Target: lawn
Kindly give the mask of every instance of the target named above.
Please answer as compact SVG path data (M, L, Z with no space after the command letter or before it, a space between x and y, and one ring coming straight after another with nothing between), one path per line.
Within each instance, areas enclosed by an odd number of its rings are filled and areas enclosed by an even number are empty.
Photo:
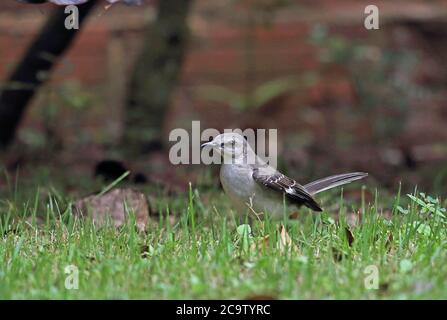
M447 251L447 238L444 202L416 192L417 198L398 192L390 197L373 192L373 201L346 201L339 190L318 197L329 209L321 214L314 214L303 208L296 219L285 218L279 221L259 220L254 216L240 218L231 211L230 205L220 190L202 190L193 186L182 195L167 197L160 192L156 204L161 214L152 218L146 232L138 232L131 218L124 227L116 228L111 225L99 228L88 220L74 217L71 211L71 196L53 187L34 189L21 193L20 187L11 183L0 199L1 222L0 227L0 299L207 299L212 298L235 299L256 298L303 299L447 299ZM352 223L353 212L361 212L362 222Z

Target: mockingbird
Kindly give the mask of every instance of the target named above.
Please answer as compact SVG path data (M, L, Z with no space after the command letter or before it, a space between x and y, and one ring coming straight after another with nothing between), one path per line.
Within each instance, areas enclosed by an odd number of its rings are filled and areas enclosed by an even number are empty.
M268 213L274 217L282 217L284 212L291 213L296 211L297 207L303 205L315 211L322 211L321 207L312 196L318 193L366 177L368 173L357 172L334 175L314 181L303 186L294 180L281 173L258 157L242 135L235 133L224 133L217 136L210 142L202 144L202 147L210 147L223 156L224 160L220 170L220 179L224 190L238 210L246 211L249 207L256 212Z

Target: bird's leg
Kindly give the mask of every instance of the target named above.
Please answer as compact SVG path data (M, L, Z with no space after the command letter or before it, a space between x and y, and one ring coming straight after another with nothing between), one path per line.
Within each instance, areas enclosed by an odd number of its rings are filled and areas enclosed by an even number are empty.
M248 207L251 213L252 212L259 221L262 222L261 218L259 217L263 215L263 212L257 213L253 208L253 198L254 194L252 197L249 197L249 202L245 204L248 206Z

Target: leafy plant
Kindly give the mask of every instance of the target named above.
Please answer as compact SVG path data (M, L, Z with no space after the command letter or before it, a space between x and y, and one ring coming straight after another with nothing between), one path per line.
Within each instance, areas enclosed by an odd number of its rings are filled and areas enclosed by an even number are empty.
M438 198L434 198L420 191L419 196L408 194L406 195L412 200L412 205L405 209L401 206L397 206L397 210L404 215L411 216L411 212L418 208L419 208L419 213L418 217L423 218L408 222L409 226L418 233L428 237L444 229L445 224L447 224L447 219L445 213L446 209L441 206L441 202Z
M309 74L302 79L296 77L292 77L270 80L260 85L251 92L247 93L240 93L225 87L216 85L207 85L199 86L196 90L196 94L201 98L205 100L229 105L232 109L238 112L244 112L261 108L273 100L293 91L298 89L303 85L309 85L313 83L314 79L313 74Z
M336 34L330 34L325 26L317 25L313 30L310 36L310 42L320 48L320 60L322 64L343 66L349 72L356 95L359 99L358 104L352 111L359 117L366 117L371 120L373 131L373 138L377 141L389 141L389 137L396 137L404 128L408 108L424 90L410 81L412 75L418 62L416 53L408 50L394 50L388 49L382 45L374 45L353 39L348 39L342 35Z
M89 109L93 104L93 98L78 81L65 81L61 83L50 83L44 89L42 106L38 110L37 117L41 119L43 130L39 131L33 128L25 128L21 130L20 135L21 139L34 148L39 149L46 147L53 148L60 145L63 139L61 135L65 134L68 128L73 128L77 132L81 126L81 116L79 115ZM66 113L74 114L66 120L62 122L60 118Z
M446 209L442 207L441 206L440 200L438 198L434 198L421 192L418 197L410 194L406 195L415 203L420 207L421 207L420 213L425 214L431 214L439 217L444 222L442 223L447 223L445 212L446 212Z

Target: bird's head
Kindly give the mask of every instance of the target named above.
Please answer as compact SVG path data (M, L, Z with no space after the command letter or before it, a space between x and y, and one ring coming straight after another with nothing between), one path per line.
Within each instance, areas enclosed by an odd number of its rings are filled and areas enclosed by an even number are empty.
M248 148L251 150L246 139L241 135L237 133L224 133L217 136L211 141L207 143L202 144L202 148L205 147L211 148L213 149L225 157L231 157L238 158L247 153Z

